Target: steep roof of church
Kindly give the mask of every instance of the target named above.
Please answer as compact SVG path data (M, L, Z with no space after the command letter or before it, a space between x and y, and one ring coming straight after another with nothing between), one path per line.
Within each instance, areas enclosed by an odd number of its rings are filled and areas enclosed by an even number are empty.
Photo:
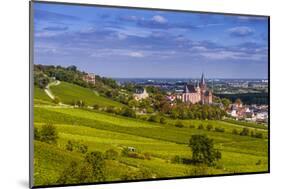
M203 72L201 78L200 83L201 85L205 85L205 79L204 74Z
M185 93L195 93L196 91L195 86L193 85L187 85L189 84L185 85L184 92Z

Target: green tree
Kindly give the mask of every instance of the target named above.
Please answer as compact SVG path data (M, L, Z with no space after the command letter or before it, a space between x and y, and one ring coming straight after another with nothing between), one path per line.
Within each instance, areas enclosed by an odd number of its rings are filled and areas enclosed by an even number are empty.
M217 160L221 159L221 152L218 150L214 148L213 140L204 135L192 135L192 136L189 141L189 146L191 147L192 151L192 159L194 162L203 163L209 165L214 165L214 164Z

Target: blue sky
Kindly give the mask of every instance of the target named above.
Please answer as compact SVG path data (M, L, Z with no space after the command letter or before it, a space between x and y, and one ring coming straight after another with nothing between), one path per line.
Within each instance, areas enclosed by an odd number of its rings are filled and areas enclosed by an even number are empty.
M268 47L267 42L268 30L268 23L267 18L263 17L233 16L227 15L164 11L84 6L74 6L58 4L34 3L34 63L39 64L68 66L75 65L81 70L109 77L127 77L174 78L198 78L203 71L208 78L267 78L268 68Z

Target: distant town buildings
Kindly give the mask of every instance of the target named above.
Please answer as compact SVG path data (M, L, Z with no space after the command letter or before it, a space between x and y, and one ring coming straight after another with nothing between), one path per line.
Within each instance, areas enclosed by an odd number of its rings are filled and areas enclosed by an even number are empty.
M228 108L227 112L229 115L237 120L242 120L256 122L263 123L267 123L268 121L268 106L266 105L259 105L261 106L255 105L246 105L234 103L235 104L231 104L229 110Z
M182 94L177 96L177 98L182 100L183 102L195 104L196 103L208 104L212 104L212 100L213 96L211 91L207 89L207 85L205 81L204 74L202 74L201 79L199 83L197 83L197 86L186 84L184 90Z
M141 89L137 89L135 93L133 95L134 99L138 101L142 99L145 99L149 97L149 95L146 90L145 88Z
M83 76L83 80L89 83L91 83L95 85L95 75L91 73L87 73L87 74Z

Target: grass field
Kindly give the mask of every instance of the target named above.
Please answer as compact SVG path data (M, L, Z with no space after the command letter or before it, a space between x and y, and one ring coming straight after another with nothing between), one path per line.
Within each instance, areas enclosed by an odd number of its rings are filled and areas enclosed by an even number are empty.
M181 120L183 127L179 128L175 126L176 120L166 118L167 124L156 123L134 118L130 118L86 108L82 109L63 105L57 105L48 97L42 88L34 87L34 127L40 129L45 123L52 123L58 132L59 139L56 144L50 144L34 140L34 174L35 186L60 184L58 179L62 173L69 165L73 161L82 162L85 155L76 151L69 151L65 148L69 140L76 141L88 146L88 152L95 151L99 151L104 153L111 148L119 153L118 159L112 160L106 159L105 181L115 181L124 180L124 175L129 173L133 175L143 170L148 170L153 176L153 178L164 178L194 175L194 170L198 169L197 165L177 163L172 162L175 156L188 159L192 158L192 151L188 146L188 142L192 135L199 134L206 135L214 140L214 146L222 152L222 159L218 162L216 166L209 167L205 167L203 173L196 173L196 176L219 174L227 174L251 172L263 172L268 170L268 149L267 128L263 126L252 125L236 122L231 122L215 120ZM78 100L83 100L86 105L93 105L122 107L122 104L98 95L95 91L68 83L62 82L58 85L50 87L53 94L60 99L61 103L68 104ZM132 147L136 148L138 154L149 154L150 158L146 159L125 156L121 155L122 150L128 147ZM256 138L249 136L242 136L232 133L234 128L239 132L246 127L251 131L263 133L263 138ZM210 132L206 128L209 123L215 128L223 128L225 132L217 132L213 128ZM203 125L204 129L198 129L198 125Z
M51 145L37 141L35 143L35 185L55 184L61 171L68 165L71 160L83 160L83 154L75 152L69 152L64 148L68 140L77 140L87 145L90 151L97 150L103 152L109 149L113 149L121 153L122 148L131 146L136 148L139 153L148 153L152 156L150 160L125 157L121 156L116 160L107 160L106 181L116 181L121 179L123 174L129 171L136 171L141 168L145 168L152 172L156 178L184 176L188 176L195 167L193 164L179 164L171 163L171 159L177 155L182 157L191 158L191 150L187 145L189 138L195 134L205 134L214 140L216 148L220 149L222 153L222 158L216 167L207 167L207 174L217 174L249 172L259 172L268 170L267 159L267 155L268 143L267 139L260 139L247 136L233 135L231 132L233 128L242 129L241 125L232 124L220 121L211 121L214 127L225 127L225 133L197 129L187 127L191 123L197 126L200 124L207 125L210 121L200 121L196 120L188 121L184 121L185 127L179 129L173 125L174 120L168 120L168 124L164 125L95 111L72 108L59 108L55 107L34 107L34 126L39 128L44 124L48 122L53 122L59 133L59 139L57 145Z
M44 91L44 90L36 86L34 88L34 104L39 105L49 105L53 104L53 103L52 99L48 96L47 95Z
M69 104L73 103L75 101L81 100L88 106L98 105L101 106L111 106L120 107L124 106L123 104L98 95L96 92L91 90L92 89L84 88L82 87L74 84L63 82L62 82L58 85L49 86L52 92L55 96L59 98L62 103Z

